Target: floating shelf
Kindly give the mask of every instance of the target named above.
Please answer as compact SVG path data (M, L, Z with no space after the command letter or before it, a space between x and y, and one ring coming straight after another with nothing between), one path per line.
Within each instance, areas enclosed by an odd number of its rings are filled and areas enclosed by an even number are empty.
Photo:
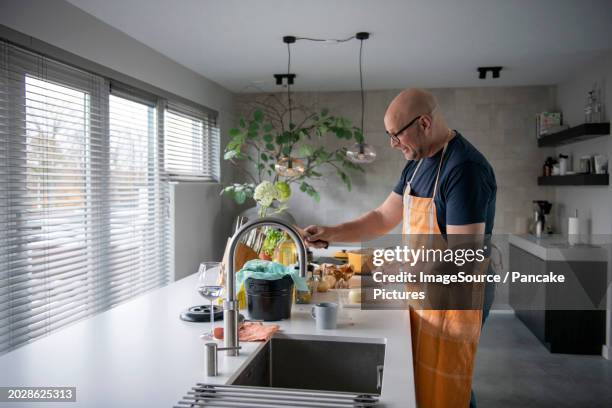
M542 176L538 177L538 185L552 185L556 186L573 185L609 185L609 174L575 174L571 175L566 175Z
M552 147L576 142L589 139L610 135L610 122L605 123L586 123L560 131L560 132L544 135L538 139L538 147Z

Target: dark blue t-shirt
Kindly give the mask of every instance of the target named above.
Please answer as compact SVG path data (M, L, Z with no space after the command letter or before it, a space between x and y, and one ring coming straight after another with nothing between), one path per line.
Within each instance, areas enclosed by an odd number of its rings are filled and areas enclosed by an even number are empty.
M457 132L455 136L450 140L442 163L435 202L437 213L438 224L442 234L446 234L446 225L462 225L485 222L485 234L492 234L494 222L497 186L493 169L484 156L470 143L463 136ZM411 185L411 194L418 197L432 197L436 174L440 161L442 149L433 156L424 159ZM396 194L403 195L406 184L410 179L419 161L414 160L408 162L405 166L399 181L393 190Z

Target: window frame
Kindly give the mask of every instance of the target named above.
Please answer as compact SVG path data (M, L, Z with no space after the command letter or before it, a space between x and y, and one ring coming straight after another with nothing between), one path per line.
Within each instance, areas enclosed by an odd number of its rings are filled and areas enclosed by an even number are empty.
M220 152L221 146L219 134L220 130L218 124L218 119L216 115L211 115L207 112L194 107L177 102L164 100L163 124L166 125L166 115L170 114L182 117L189 120L200 122L201 128L200 136L201 140L199 148L201 151L202 172L198 174L193 172L181 172L169 167L166 156L167 152L167 128L165 125L162 134L163 151L164 155L163 160L164 170L171 181L180 182L187 182L191 181L213 183L220 183L221 179L220 158ZM216 148L216 157L211 156L211 151L213 154ZM191 149L192 154L198 149ZM207 176L206 172L210 172Z

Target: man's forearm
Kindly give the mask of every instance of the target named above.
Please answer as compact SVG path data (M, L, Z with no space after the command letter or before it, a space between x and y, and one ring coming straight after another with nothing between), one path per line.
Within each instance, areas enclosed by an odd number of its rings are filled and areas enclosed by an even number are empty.
M385 225L383 215L377 210L373 210L354 220L331 227L331 242L359 242L368 240L384 234L390 229Z

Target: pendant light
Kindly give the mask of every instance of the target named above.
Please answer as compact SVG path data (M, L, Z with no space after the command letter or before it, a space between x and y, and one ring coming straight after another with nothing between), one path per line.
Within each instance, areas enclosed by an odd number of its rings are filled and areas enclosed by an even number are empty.
M280 175L284 177L295 177L299 176L305 172L305 166L302 160L289 156L285 156L281 157L275 165L275 171Z
M288 128L291 133L294 127L292 114L291 86L293 83L295 78L295 74L291 74L291 52L290 45L296 41L296 37L292 36L283 36L283 42L287 44L288 57L287 72L286 76L282 75L275 75L278 84L282 82L284 76L287 80L287 93L288 105L289 123ZM289 154L280 158L277 162L274 167L277 174L284 177L296 177L302 175L305 171L305 166L302 160L292 157Z
M365 164L372 163L376 158L376 151L372 145L365 143L364 130L365 102L363 82L362 56L363 50L363 42L369 38L369 33L365 32L360 32L354 37L360 40L359 59L360 90L361 98L361 135L360 140L348 149L347 150L347 158L354 163L361 164Z

